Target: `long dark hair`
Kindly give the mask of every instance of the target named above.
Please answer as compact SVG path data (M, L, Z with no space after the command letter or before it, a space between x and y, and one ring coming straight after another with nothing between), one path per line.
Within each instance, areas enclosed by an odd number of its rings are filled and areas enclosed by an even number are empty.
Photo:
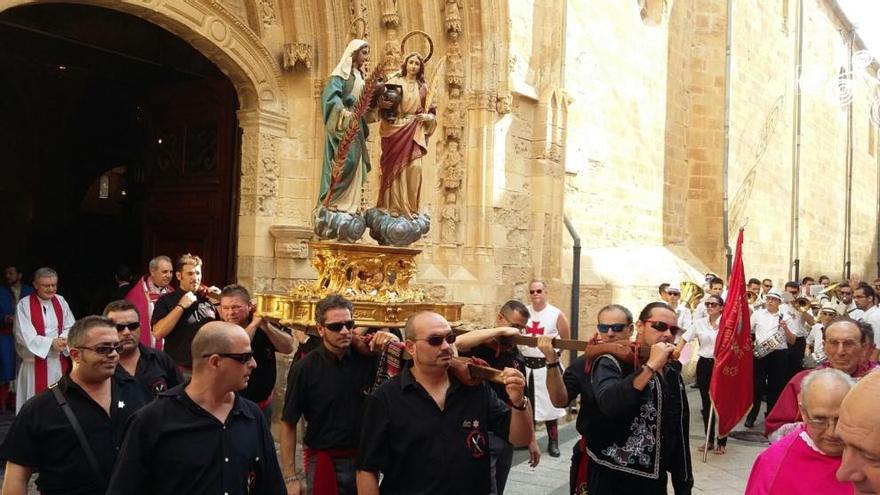
M407 71L406 66L409 59L416 56L420 64L420 69L416 75L416 79L420 85L425 85L425 76L424 78L425 66L424 61L421 55L417 52L413 52L405 56L401 64L400 69L401 76L404 77L407 75Z

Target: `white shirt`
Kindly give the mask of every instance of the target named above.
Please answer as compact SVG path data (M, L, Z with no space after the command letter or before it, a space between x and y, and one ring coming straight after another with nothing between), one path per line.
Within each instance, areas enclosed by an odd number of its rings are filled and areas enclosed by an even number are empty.
M803 313L797 310L795 307L788 303L780 304L780 312L784 312L791 316L792 323L789 323L789 330L797 337L806 337L808 333L808 329L806 327Z
M866 310L865 311L859 320L870 324L873 330L874 340L876 348L880 349L880 310L877 306L873 306Z
M681 328L686 329L690 327L693 321L692 317L691 312L687 307L680 303L679 303L675 310L677 317L678 326Z
M714 351L716 339L718 332L718 325L720 318L713 324L710 322L708 317L696 319L693 323L682 336L683 341L689 342L695 339L699 342L698 356L704 358L714 358Z
M854 302L851 302L846 310L846 315L855 320L861 320L864 314L864 311L860 309L856 306Z
M698 320L708 317L708 313L705 304L707 298L704 298L697 306L694 311L692 317L694 324Z
M822 331L824 327L821 323L816 323L812 328L806 339L807 346L813 346L813 353L824 353L824 339Z
M780 327L780 317L788 325L791 331L792 320L791 315L785 312L781 309L776 313L771 313L766 309L762 309L753 313L751 317L751 328L756 338L756 345L757 345L773 336L777 331L785 333ZM780 344L773 348L775 350L783 350L787 349L787 343L784 339Z

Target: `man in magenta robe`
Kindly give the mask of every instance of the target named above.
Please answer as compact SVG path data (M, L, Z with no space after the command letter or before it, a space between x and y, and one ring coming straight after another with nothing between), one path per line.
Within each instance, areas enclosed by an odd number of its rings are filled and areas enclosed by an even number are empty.
M851 376L839 370L828 368L814 371L803 380L799 401L800 412L805 421L758 455L752 468L745 495L804 495L811 494L834 495L853 495L854 489L852 482L839 482L835 474L840 466L844 445L835 432L841 403L855 382Z
M877 365L872 362L868 363L864 359L864 354L869 344L868 334L869 328L850 318L844 316L833 319L824 331L824 347L828 360L822 367L837 369L855 378L863 376ZM812 370L805 370L795 375L784 388L775 405L765 420L765 435L772 441L787 434L796 423L802 420L798 405L798 395L801 389L801 383Z

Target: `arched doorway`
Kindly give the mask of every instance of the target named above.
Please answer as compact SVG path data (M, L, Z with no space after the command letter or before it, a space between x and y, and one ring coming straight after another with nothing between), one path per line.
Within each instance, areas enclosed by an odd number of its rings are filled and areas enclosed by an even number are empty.
M8 154L0 166L3 180L3 231L12 234L0 249L0 261L21 263L31 268L46 264L59 268L63 288L78 316L97 310L107 297L100 289L110 284L117 264L130 264L136 273L143 270L145 260L156 254L200 253L205 259L206 282L220 284L235 280L240 161L257 159L260 139L249 139L244 151L235 110L239 108L244 135L264 136L267 119L278 129L281 118L267 107L278 107L279 91L255 70L245 71L213 41L235 48L233 41L252 41L218 16L187 26L158 11L149 11L138 5L115 1L112 6L137 16L94 6L37 2L0 11L0 71L7 75L0 90L8 96L0 106L0 118L9 128L2 139ZM187 41L164 29L170 26Z

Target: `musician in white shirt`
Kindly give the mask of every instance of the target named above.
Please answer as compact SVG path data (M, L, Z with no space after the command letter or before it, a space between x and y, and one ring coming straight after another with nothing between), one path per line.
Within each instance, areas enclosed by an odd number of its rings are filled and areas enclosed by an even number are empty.
M786 383L790 379L788 361L788 344L794 344L796 338L794 334L788 327L793 321L790 315L779 309L784 297L778 290L770 290L765 296L766 308L755 311L751 316L751 328L755 338L755 349L756 355L763 350L767 353L762 357L755 357L753 377L754 391L754 398L753 407L749 413L745 423L746 428L752 428L757 418L765 391L767 396L767 411L772 410L778 397Z
M876 305L877 297L875 291L869 284L862 282L854 289L854 300L856 304L863 312L859 320L870 324L873 330L874 344L875 348L871 350L870 360L875 362L878 358L878 348L880 348L880 309Z

